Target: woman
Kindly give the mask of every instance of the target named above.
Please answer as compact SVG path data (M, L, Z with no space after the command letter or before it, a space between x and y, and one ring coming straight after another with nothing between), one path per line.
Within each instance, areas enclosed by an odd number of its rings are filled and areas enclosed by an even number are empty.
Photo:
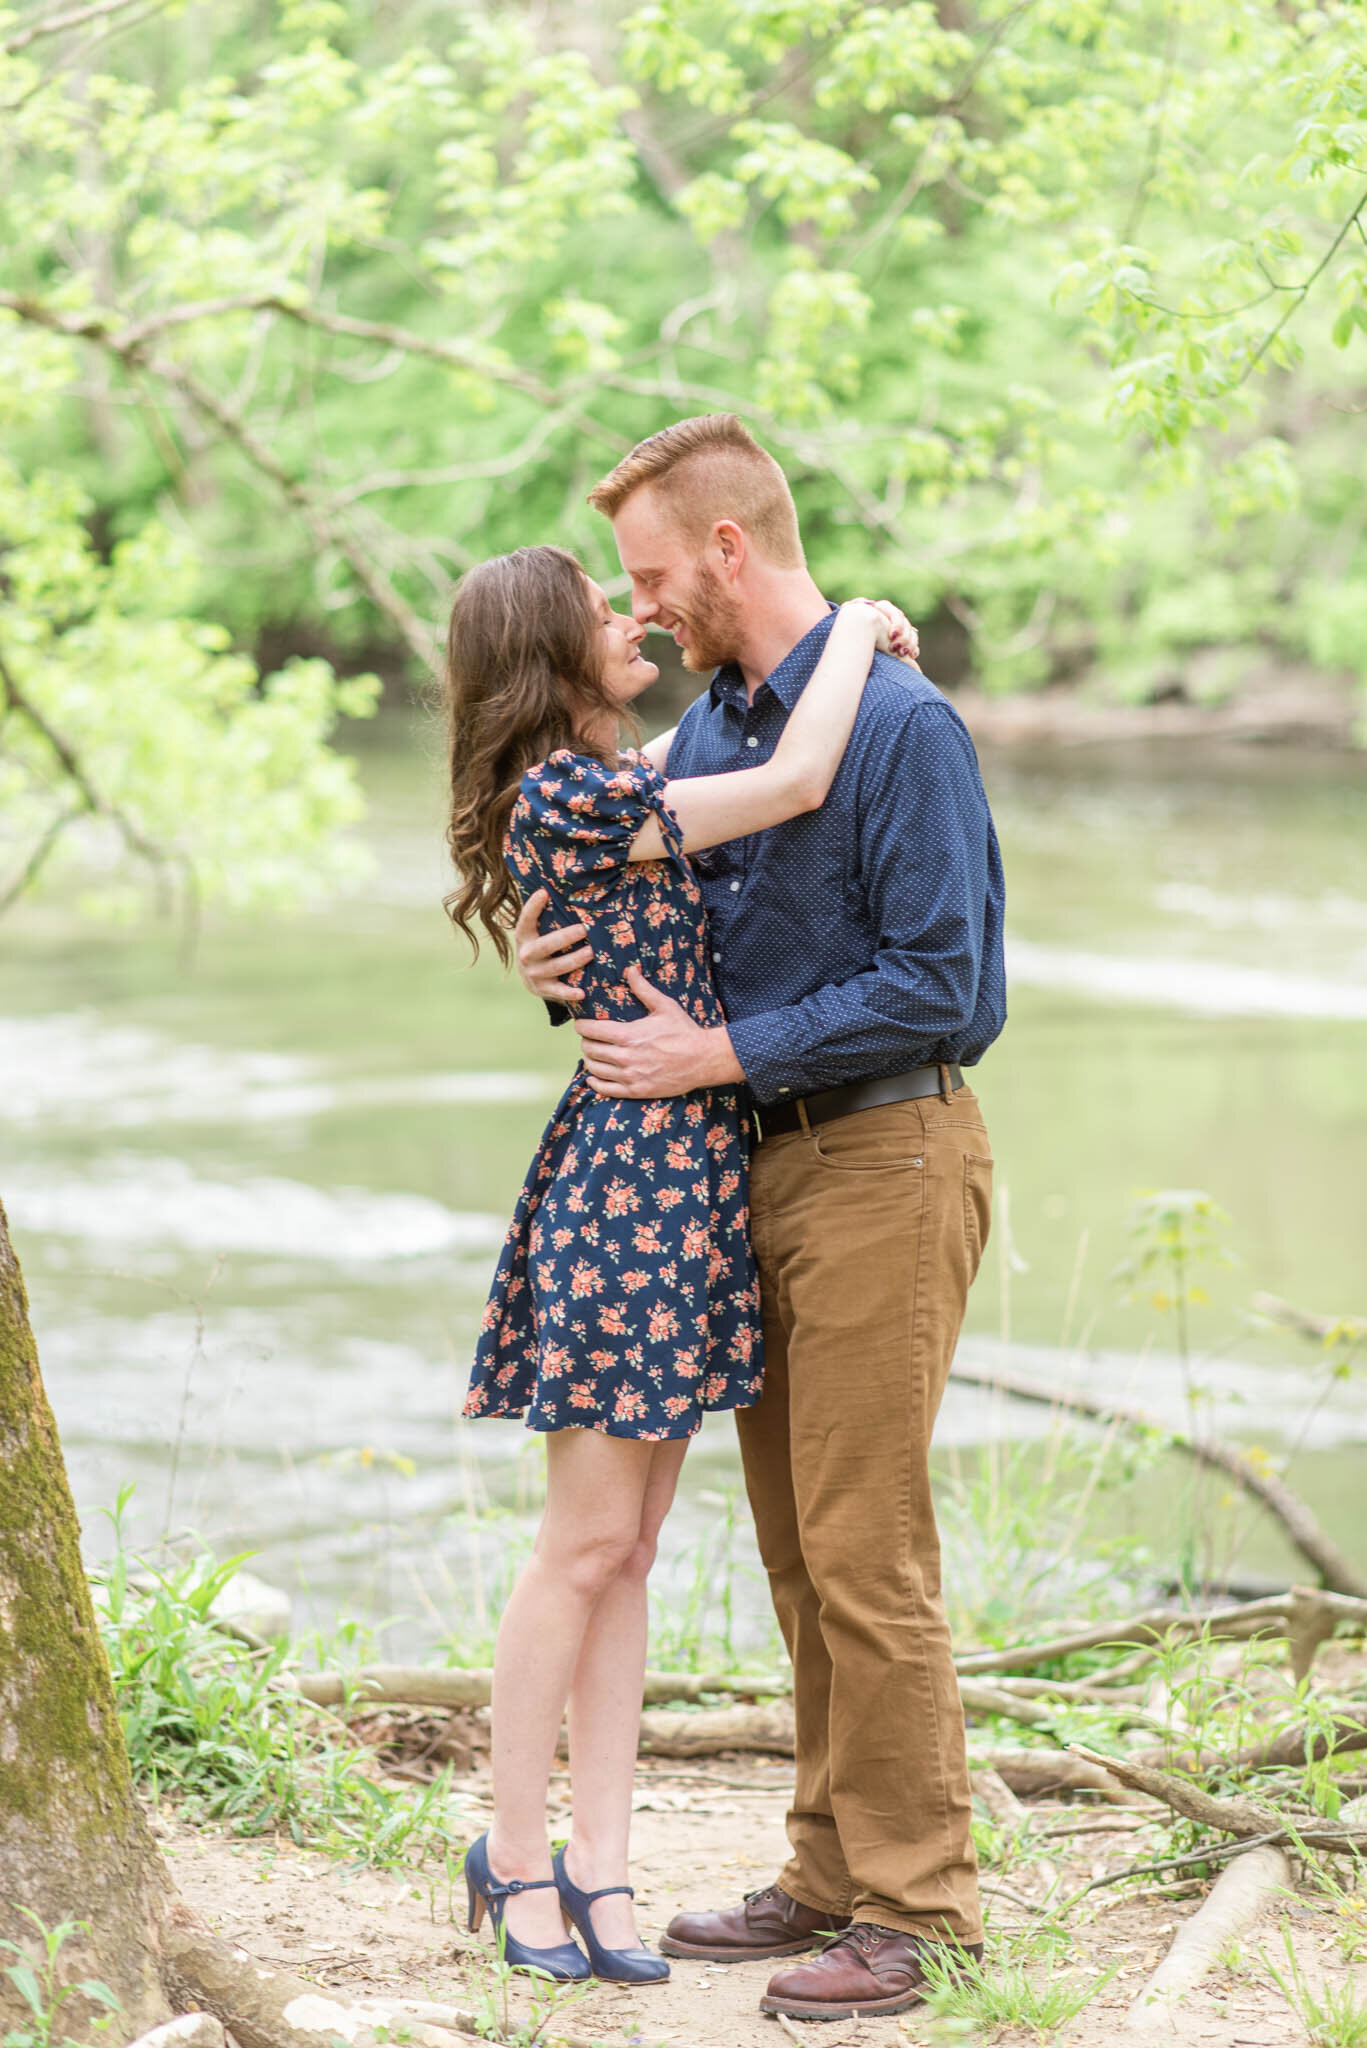
M516 1207L482 1324L466 1414L521 1415L547 1438L547 1503L535 1547L501 1617L493 1682L494 1823L466 1857L472 1930L488 1908L510 1963L561 1978L659 1979L669 1967L637 1942L626 1879L631 1799L646 1647L646 1580L688 1441L706 1410L753 1404L762 1386L759 1296L747 1226L745 1113L734 1088L657 1101L615 1101L596 1095L580 1066L549 1124ZM823 803L848 740L875 648L899 652L909 628L896 609L859 601L840 609L823 655L770 761L752 770L667 782L652 751L618 753L618 724L659 672L639 651L645 628L618 614L569 553L538 546L481 565L464 578L452 612L446 673L452 790L449 848L462 881L446 907L477 949L480 924L504 960L519 897L544 886L554 907L592 930L583 1015L631 1017L639 1008L623 977L632 962L706 1025L724 1021L709 973L704 909L685 854L775 825ZM552 1859L545 1836L546 1796L559 1728L568 1708L574 1815L570 1843ZM566 1921L578 1928L589 1955L564 1938Z

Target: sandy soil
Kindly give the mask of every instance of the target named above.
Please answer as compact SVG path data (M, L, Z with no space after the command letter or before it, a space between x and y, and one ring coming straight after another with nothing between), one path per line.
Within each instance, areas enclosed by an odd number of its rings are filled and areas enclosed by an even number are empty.
M427 1868L401 1873L357 1872L292 1847L195 1830L165 1813L155 1821L183 1895L214 1927L262 1961L286 1966L341 1992L398 1994L477 2008L490 1979L479 1963L488 1937L465 1934L463 1887L452 1898L444 1873ZM641 1764L633 1854L641 1925L651 1941L679 1907L726 1903L771 1880L784 1857L783 1816L791 1766L777 1760L731 1757L700 1764ZM756 2008L772 1965L710 1966L676 1962L668 1984L635 1990L597 1984L556 2022L559 2031L612 2044L680 2043L680 2048L775 2048L792 2034L826 2048L877 2048L962 2040L918 2015L794 2028L765 2017ZM1176 1924L1200 1904L1200 1893L1117 1904L1102 1890L1091 1913L1076 1909L1073 1951L1051 1967L1089 1977L1114 1962L1118 1974L1077 2020L1052 2039L1058 2048L1111 2048L1127 2005L1166 1950ZM1173 2026L1155 2037L1213 2048L1285 2048L1306 2035L1256 1959L1259 1946L1283 1962L1278 1916L1271 1912L1232 1969L1218 1968ZM1125 1813L1032 1805L1032 1829L1086 1825L1088 1833L1063 1835L1048 1845L1070 1885L1144 1853L1144 1842ZM1296 1950L1310 1982L1343 1978L1330 1916L1303 1901L1285 1901ZM479 1759L457 1783L458 1819L474 1833L488 1822L487 1778ZM988 1896L990 1918L1002 1933L1026 1923L1020 1900L1039 1882L1029 1871L1012 1877L1018 1897ZM558 1783L552 1823L569 1820L567 1790ZM519 1987L513 1998L514 2016L527 2016L531 1997ZM1038 2037L1016 2030L990 2037L1015 2045Z

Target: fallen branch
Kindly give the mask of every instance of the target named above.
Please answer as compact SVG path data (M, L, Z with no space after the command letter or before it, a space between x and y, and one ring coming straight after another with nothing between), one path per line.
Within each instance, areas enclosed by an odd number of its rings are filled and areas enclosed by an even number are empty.
M1008 1649L963 1653L954 1661L961 1675L1025 1671L1038 1664L1102 1647L1139 1645L1148 1657L1155 1647L1171 1637L1206 1635L1213 1639L1242 1639L1258 1633L1282 1634L1290 1600L1289 1593L1200 1614L1189 1609L1162 1607L1147 1610L1134 1617L1093 1624L1039 1642L1020 1644ZM1129 1658L1114 1669L1128 1676L1135 1663ZM1367 1618L1367 1601L1354 1602Z
M1205 1976L1226 1945L1251 1930L1271 1897L1288 1889L1293 1877L1291 1862L1282 1847L1272 1843L1249 1844L1234 1849L1237 1857L1221 1875L1196 1914L1179 1928L1167 1955L1129 2008L1126 2024L1133 2032L1169 2031L1173 2024L1173 2005ZM1340 1821L1352 1824L1367 1820L1367 1799L1358 1799L1341 1809Z
M1150 1807L1152 1802L1119 1786L1106 1769L1085 1762L1078 1756L1051 1749L998 1749L969 1753L970 1773L980 1772L995 1773L1012 1792L1023 1798L1046 1797L1061 1791L1085 1791L1097 1794L1110 1805L1125 1807Z
M1291 1865L1283 1849L1270 1843L1244 1851L1223 1871L1198 1911L1180 1926L1167 1955L1129 2007L1125 2026L1134 2032L1173 2031L1173 2006L1205 1977L1226 1944L1239 1939L1255 1925L1271 1895L1291 1884Z
M1075 1743L1069 1749L1083 1760L1105 1768L1126 1785L1159 1800L1195 1823L1241 1838L1355 1855L1367 1850L1367 1825L1328 1824L1311 1814L1282 1815L1248 1798L1217 1797L1182 1779L1125 1758L1107 1757Z
M1056 1718L1056 1711L1037 1699L1031 1699L973 1679L961 1677L959 1683L960 1696L966 1713L996 1715L1028 1726L1051 1725Z
M281 1684L315 1705L326 1708L382 1703L465 1710L490 1704L493 1674L487 1668L434 1668L375 1665L351 1673L289 1674ZM695 1755L728 1748L773 1749L779 1732L791 1729L791 1706L777 1720L772 1706L743 1705L678 1715L652 1715L643 1724L642 1748L658 1754ZM784 1702L791 1700L791 1678L772 1675L749 1677L736 1674L682 1674L648 1670L643 1699L648 1706L720 1695L752 1700L758 1697ZM1034 1697L968 1679L959 1682L966 1712L999 1716L1027 1726L1049 1726L1057 1713L1045 1701L1105 1698L1089 1689L1041 1682L1029 1688ZM778 1744L791 1754L791 1744Z
M793 1756L795 1748L795 1723L790 1699L767 1706L742 1705L694 1712L647 1710L641 1716L639 1747L640 1753L676 1757L700 1756L730 1750Z
M991 1819L1009 1832L1017 1831L1028 1819L1028 1810L1001 1775L993 1769L982 1769L972 1773L972 1790L974 1798L979 1801Z
M1320 1527L1308 1506L1276 1475L1258 1465L1240 1447L1213 1437L1193 1437L1171 1428L1146 1410L1068 1387L1038 1382L1002 1369L974 1367L958 1356L952 1368L953 1376L964 1382L1003 1391L1013 1397L1065 1410L1159 1436L1198 1463L1225 1473L1267 1509L1299 1552L1318 1571L1327 1589L1367 1599L1367 1579Z
M1098 1753L1079 1744L1070 1744L1070 1751L1084 1760L1107 1771L1131 1788L1157 1799L1196 1823L1238 1836L1262 1835L1277 1830L1281 1824L1278 1814L1252 1800L1215 1797L1191 1783L1128 1757L1120 1758Z
M486 1668L371 1665L350 1672L296 1673L287 1675L287 1686L314 1704L328 1707L382 1703L428 1707L471 1708L490 1704L493 1672ZM696 1674L647 1670L644 1695L646 1705L724 1695L745 1699L781 1697L791 1693L791 1675Z
M1346 1316L1334 1317L1304 1311L1271 1294L1259 1293L1254 1295L1251 1306L1256 1313L1291 1329L1320 1344L1335 1338L1350 1340L1367 1335L1367 1322L1360 1318Z
M1316 1728L1313 1733L1308 1723L1299 1723L1261 1744L1249 1746L1230 1759L1230 1767L1244 1770L1273 1768L1315 1761L1367 1748L1367 1713L1361 1714L1336 1714L1329 1729Z

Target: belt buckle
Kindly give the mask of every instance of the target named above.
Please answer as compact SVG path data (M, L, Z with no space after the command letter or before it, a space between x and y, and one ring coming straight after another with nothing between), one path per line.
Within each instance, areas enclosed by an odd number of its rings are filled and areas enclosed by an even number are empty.
M753 1121L754 1143L759 1145L763 1140L763 1130L758 1105L752 1104L750 1113Z

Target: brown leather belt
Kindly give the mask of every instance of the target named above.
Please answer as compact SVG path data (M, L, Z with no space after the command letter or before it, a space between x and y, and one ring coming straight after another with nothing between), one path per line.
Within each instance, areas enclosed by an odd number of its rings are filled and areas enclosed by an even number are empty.
M964 1084L958 1065L927 1065L883 1078L849 1084L782 1103L755 1107L756 1140L762 1140L804 1128L811 1127L870 1108L937 1094L947 1095Z

